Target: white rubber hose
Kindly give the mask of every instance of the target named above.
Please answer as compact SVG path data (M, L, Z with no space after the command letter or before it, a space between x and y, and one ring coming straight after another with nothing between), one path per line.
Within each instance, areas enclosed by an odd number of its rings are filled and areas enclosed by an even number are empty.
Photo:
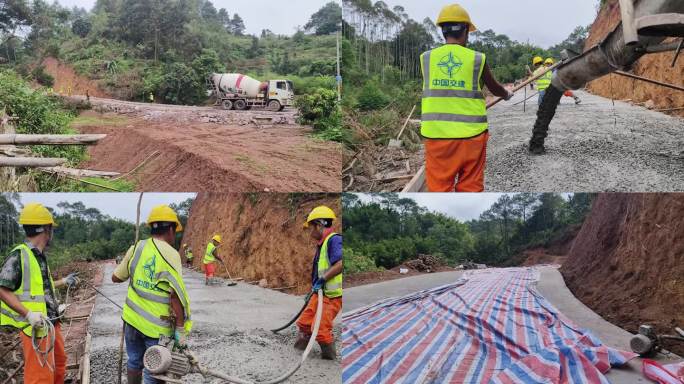
M249 381L226 375L222 373L209 370L207 372L208 374L235 384L275 384L283 382L295 373L303 364L307 358L312 348L318 333L322 316L323 304L323 292L320 288L317 293L318 298L317 309L312 334L299 362L289 371L283 375L267 381Z

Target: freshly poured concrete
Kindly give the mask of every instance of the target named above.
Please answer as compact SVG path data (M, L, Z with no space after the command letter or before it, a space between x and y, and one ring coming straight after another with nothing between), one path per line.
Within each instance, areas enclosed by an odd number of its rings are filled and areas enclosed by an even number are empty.
M271 333L269 329L281 326L294 316L303 304L303 298L243 283L233 286L204 286L204 275L186 269L183 276L190 299L194 325L188 341L189 346L203 364L211 369L248 380L266 380L280 375L295 365L301 356L301 352L292 347L297 333L294 326L278 335ZM115 383L119 344L122 324L120 309L102 297L98 296L90 328L92 334L91 363L91 382L96 383ZM316 344L303 366L286 383L341 383L340 359L333 361L320 360L320 348ZM107 264L103 286L99 289L117 303L124 304L128 283L115 284L110 281L114 266ZM184 377L184 383L220 383L218 379L204 381L199 373Z
M608 346L629 351L629 341L632 335L628 332L606 321L574 297L565 284L562 276L555 267L540 267L540 280L537 285L538 291L561 312L579 326L590 330ZM344 311L349 312L387 298L403 296L418 291L437 287L455 282L463 275L463 271L453 271L415 276L345 289ZM641 375L641 360L637 357L624 367L611 369L605 376L613 383L652 383ZM653 359L665 364L671 363L679 360L677 356L671 355L667 357L660 355Z

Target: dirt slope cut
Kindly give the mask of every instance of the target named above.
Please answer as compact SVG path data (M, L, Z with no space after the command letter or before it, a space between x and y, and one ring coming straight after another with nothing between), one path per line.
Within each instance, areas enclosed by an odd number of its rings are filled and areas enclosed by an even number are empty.
M659 331L671 333L673 326L684 326L684 221L684 194L603 194L598 196L573 245L561 270L568 286L577 297L607 320L631 332L635 332L640 324L647 323L655 325ZM680 354L684 354L684 347L673 345L671 349Z
M45 71L54 77L54 84L53 89L57 92L64 95L84 95L88 94L95 97L109 97L109 95L100 88L95 81L91 80L76 73L72 67L62 63L58 60L52 57L48 57L41 63L45 67Z
M630 99L634 102L642 103L652 100L656 109L684 108L684 92L671 89L616 75L609 75L591 82L587 87L591 92L606 97L621 100ZM684 78L684 57L680 56L675 67L671 67L673 56L672 52L644 56L634 65L633 74L668 83L681 85ZM585 45L585 50L597 44L609 34L621 21L620 11L618 0L608 0L597 16ZM684 116L684 110L668 111L667 113Z
M338 214L338 224L340 220L340 205L339 198L333 195L317 194L283 194L261 193L227 194L200 193L193 204L183 241L191 246L196 257L194 263L196 268L202 266L202 258L208 242L215 233L221 234L223 243L218 252L224 259L232 278L242 277L247 281L256 281L266 279L268 288L294 287L284 292L301 294L310 290L310 278L311 264L315 250L315 244L309 236L309 231L302 229L303 220L313 207L320 205L328 205ZM219 263L218 270L220 276L226 276L224 268Z

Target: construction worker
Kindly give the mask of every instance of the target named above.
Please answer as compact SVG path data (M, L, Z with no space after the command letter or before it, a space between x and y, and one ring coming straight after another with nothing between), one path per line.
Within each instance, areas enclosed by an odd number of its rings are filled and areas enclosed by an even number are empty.
M218 254L218 247L221 243L221 237L219 234L215 234L212 239L208 244L204 255L203 262L205 269L205 285L210 285L208 284L215 282L213 281L216 265L216 260L223 261Z
M55 292L56 288L63 286L75 287L79 282L75 272L56 282L52 279L47 259L46 250L50 244L53 236L53 229L56 225L52 215L42 204L30 203L25 206L19 215L19 224L23 226L26 237L25 241L14 248L5 262L0 273L0 325L13 327L19 330L24 360L24 384L64 384L67 359L61 329L61 315ZM36 336L39 351L48 351L46 355L37 352L33 345L32 336ZM51 323L55 327L53 332L50 328Z
M546 91L550 85L553 77L553 71L548 71L541 77L536 81L536 85L538 92L538 104L541 105L544 96ZM549 58L544 61L544 65L536 68L533 74L535 76L539 75L542 72L553 66L554 62L553 58Z
M176 213L167 205L159 205L152 209L146 223L150 227L151 237L140 241L129 249L121 263L117 266L112 276L112 281L118 283L129 281L129 286L122 317L125 324L125 338L127 357L127 375L129 384L140 384L143 378L143 356L147 349L158 344L162 336L172 338L177 346L182 347L186 346L186 338L192 327L188 297L182 277L182 264L180 256L172 245L175 241L175 235L183 229ZM162 383L150 377L148 372L144 372L144 384Z
M325 206L320 206L313 209L308 216L303 228L310 228L310 235L317 243L317 249L313 261L311 276L313 295L308 305L302 313L297 321L299 332L295 347L301 350L305 349L312 335L313 324L316 314L318 302L317 291L323 289L323 311L316 340L321 348L321 355L323 359L334 360L336 356L336 350L333 333L333 323L342 306L342 274L343 268L342 257L342 236L334 232L332 225L336 217L333 210Z
M553 71L546 72L541 78L537 80L537 87L539 91L538 104L541 105L546 90L551 84L553 77ZM547 58L544 62L544 66L536 69L534 74L537 74L549 68L555 64L555 60L552 58ZM567 90L563 95L567 97L572 97L577 105L581 103L581 99L575 95L571 90Z
M544 60L543 58L539 56L535 56L532 61L533 65L533 69L530 71L529 67L527 67L528 75L533 76L536 72L537 74L538 69L542 67ZM534 90L534 82L533 82L531 83L530 84L530 88Z
M437 24L441 29L447 44L422 54L420 59L423 76L422 114L421 135L425 138L426 178L428 189L432 192L479 192L484 190L484 175L487 142L489 138L485 98L482 90L484 84L495 95L508 100L514 95L495 80L483 54L466 48L469 33L476 30L467 12L460 5L452 4L443 8L438 17Z
M190 268L193 266L193 260L194 256L193 255L192 250L188 245L186 242L183 246L184 251L184 255L186 259L187 267Z

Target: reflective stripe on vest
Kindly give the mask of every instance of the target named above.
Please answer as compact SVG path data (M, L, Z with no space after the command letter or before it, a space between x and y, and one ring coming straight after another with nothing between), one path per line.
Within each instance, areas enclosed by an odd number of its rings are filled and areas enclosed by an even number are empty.
M44 294L43 279L39 263L29 246L24 243L14 248L11 252L20 251L20 261L22 277L21 285L13 292L21 303L30 311L41 313L47 318L47 307ZM33 330L32 326L26 327L28 323L25 318L12 309L6 304L3 301L0 305L0 325L7 326L11 326L20 329L28 336L32 336ZM38 337L45 337L45 330L38 331ZM50 276L50 284L55 292L54 283ZM51 276L48 266L47 275Z
M338 234L332 233L326 237L320 249L318 264L318 276L323 277L331 267L328 254L328 243L331 238ZM343 292L342 286L343 280L342 273L325 282L324 291L325 296L331 298L341 297Z
M186 252L186 258L190 260L194 258L193 254L191 253L193 252Z
M185 288L180 277L166 261L159 252L152 239L147 239L139 242L135 248L133 256L129 262L129 274L130 278L128 293L124 307L122 319L142 333L151 338L158 338L162 335L171 336L172 327L169 321L161 318L165 316L172 316L170 305L170 293L158 287L161 282L165 282L169 284L179 297L186 316L184 328L189 332L192 324L190 317L189 302Z
M213 254L213 252L216 248L217 247L211 241L207 246L203 260L203 264L208 264L213 262L216 260Z
M553 76L553 72L551 71L547 71L542 77L537 80L536 85L537 89L540 91L548 89L552 81Z
M460 139L478 136L488 129L485 98L480 83L484 67L486 55L458 45L449 44L421 54L421 65L423 76L422 110L421 135L426 138L443 139Z

